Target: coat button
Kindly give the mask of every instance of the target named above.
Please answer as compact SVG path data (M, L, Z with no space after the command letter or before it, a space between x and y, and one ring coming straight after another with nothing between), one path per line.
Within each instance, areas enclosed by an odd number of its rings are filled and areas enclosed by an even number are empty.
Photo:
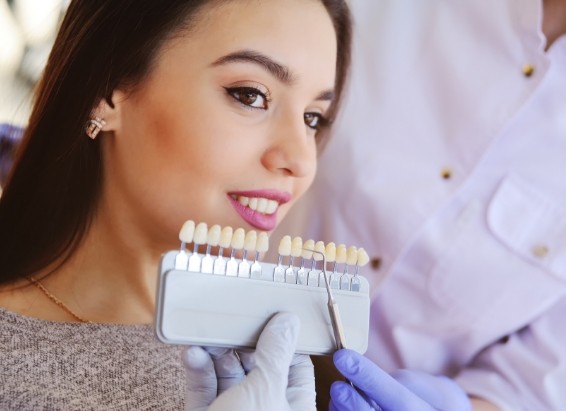
M532 252L534 256L541 258L546 257L544 256L548 255L549 251L548 247L544 245L538 245L534 247L533 246Z
M451 178L452 176L452 170L449 168L446 167L441 170L441 177L446 180Z
M380 268L381 264L381 258L377 257L375 257L371 259L370 263L371 267L373 270L377 270Z
M535 68L532 64L526 64L522 67L522 71L525 77L530 77L534 74Z

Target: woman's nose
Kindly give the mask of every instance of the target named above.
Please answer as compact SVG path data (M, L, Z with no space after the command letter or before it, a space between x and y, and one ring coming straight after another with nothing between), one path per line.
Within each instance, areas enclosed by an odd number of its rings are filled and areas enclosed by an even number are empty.
M271 129L270 143L262 157L262 164L269 170L283 173L287 175L298 177L307 177L315 174L317 162L317 151L314 130L311 131L305 124L302 112L299 116L296 112L294 115L281 115L279 121L275 121Z

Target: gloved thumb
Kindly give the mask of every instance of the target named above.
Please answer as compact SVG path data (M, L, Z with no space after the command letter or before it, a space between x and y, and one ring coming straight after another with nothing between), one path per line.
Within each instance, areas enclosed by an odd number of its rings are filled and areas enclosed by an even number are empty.
M186 395L186 404L185 411L205 411L216 398L217 394L217 379L213 362L209 354L203 348L196 346L191 346L183 350L182 355L182 362L185 369L187 386Z

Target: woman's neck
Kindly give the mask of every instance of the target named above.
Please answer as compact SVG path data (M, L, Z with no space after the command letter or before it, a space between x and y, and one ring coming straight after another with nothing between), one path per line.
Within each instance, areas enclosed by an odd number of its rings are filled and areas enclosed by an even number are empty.
M99 218L94 222L85 239L71 259L49 277L51 282L63 291L68 292L70 297L77 299L84 317L96 322L139 323L150 323L153 317L157 278L157 270L160 254L167 250L156 250L142 240L144 235L133 232L126 227L117 225L110 219Z

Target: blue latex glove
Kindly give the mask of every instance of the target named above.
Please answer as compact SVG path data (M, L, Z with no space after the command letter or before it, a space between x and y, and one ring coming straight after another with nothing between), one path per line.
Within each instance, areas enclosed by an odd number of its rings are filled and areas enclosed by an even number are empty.
M301 322L296 315L288 313L279 313L270 320L259 337L255 352L236 352L232 349L189 347L183 353L183 362L187 377L186 411L218 411L235 410L258 411L316 411L316 398L313 365L308 355L294 355Z
M352 350L343 349L338 351L334 355L334 363L338 370L357 387L359 392L346 382L334 382L331 388L330 411L361 411L372 410L395 411L471 411L471 403L465 392L452 380L443 376L438 377L425 373L416 371L402 370L389 374L365 357Z

